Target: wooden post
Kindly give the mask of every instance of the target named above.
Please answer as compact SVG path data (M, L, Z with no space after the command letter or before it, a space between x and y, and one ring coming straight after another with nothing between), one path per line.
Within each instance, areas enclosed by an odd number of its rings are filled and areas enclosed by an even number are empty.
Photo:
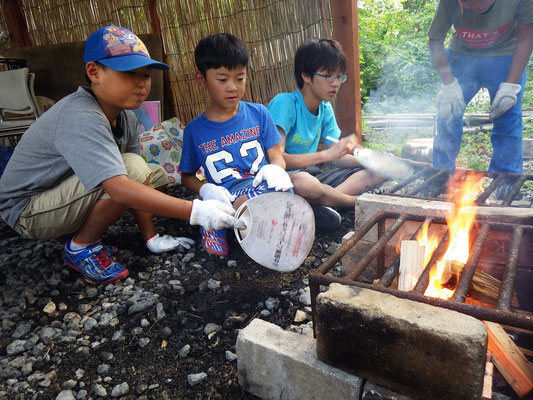
M360 82L359 49L358 36L358 21L357 0L331 0L331 9L333 24L334 37L341 45L346 55L347 66L346 73L348 80L342 84L336 98L336 116L337 122L342 132L342 137L356 132L360 142L362 138L361 107Z
M172 97L169 73L168 71L163 71L163 97L161 106L162 114L162 121L167 119L174 115L174 110L170 109L172 102ZM157 11L156 0L148 0L148 4L150 13L150 20L152 32L158 35L160 41L163 42L162 34L161 29L161 23ZM165 47L163 44L162 49L163 62L167 62L165 51Z
M24 47L31 46L31 42L25 18L19 0L5 0L4 16L11 39L16 47Z

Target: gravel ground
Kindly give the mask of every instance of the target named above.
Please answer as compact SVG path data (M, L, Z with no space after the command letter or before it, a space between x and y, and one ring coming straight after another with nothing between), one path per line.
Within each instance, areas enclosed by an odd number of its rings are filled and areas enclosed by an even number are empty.
M104 236L104 243L119 246L116 259L129 267L130 275L126 280L108 285L93 286L85 282L77 272L65 266L61 258L62 245L55 241L36 241L22 238L1 222L0 229L0 399L94 399L102 397L132 399L247 399L256 398L240 389L237 379L235 345L238 332L254 318L261 318L285 328L308 334L312 331L307 274L323 262L338 246L343 235L353 228L353 212L348 212L339 230L318 232L312 249L304 265L292 273L278 273L259 266L248 258L234 239L230 243L230 257L224 258L208 254L200 247L198 229L180 221L157 217L156 225L163 233L194 238L197 242L190 250L153 255L145 248L131 214L126 215L113 225ZM171 194L187 198L185 190L177 188Z
M309 335L312 331L310 299L307 275L338 248L344 234L354 229L353 211L344 212L341 228L330 231L317 231L314 244L303 266L291 273L279 273L263 268L248 258L234 239L230 241L230 257L224 258L208 254L200 247L198 229L182 221L156 217L156 225L162 233L193 238L197 243L189 250L153 255L145 247L132 216L127 214L106 231L103 241L121 249L114 257L130 269L129 278L113 284L94 286L85 282L77 272L65 266L61 258L62 245L55 241L36 241L22 238L0 221L0 399L56 399L61 400L111 398L136 399L255 399L238 385L235 348L238 332L254 318L260 318L286 329ZM496 371L493 398L503 400L516 398L501 376ZM190 194L180 187L169 193L182 198L190 198Z

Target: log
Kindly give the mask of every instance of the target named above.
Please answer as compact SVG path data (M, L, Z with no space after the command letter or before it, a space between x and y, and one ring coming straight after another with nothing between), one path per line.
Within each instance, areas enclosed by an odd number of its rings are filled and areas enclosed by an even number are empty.
M400 255L399 277L398 284L398 290L405 291L411 291L418 280L424 269L425 246L421 245L415 240L404 240L401 242Z
M495 305L497 304L501 284L500 280L483 271L476 268L472 281L469 292L471 296L483 302ZM459 278L461 272L464 266L464 264L454 261L450 262L451 272ZM513 294L512 301L512 306L518 309L519 305L518 300L515 293Z
M485 400L491 400L492 398L493 373L493 369L494 365L489 361L486 362L485 373L483 382L482 399Z
M456 269L461 270L464 266L464 264L454 260L453 261L447 260L443 260L441 261L437 261L437 271L439 271L440 275L440 284L443 285L447 283L450 279L452 275L452 264L454 264Z
M519 397L523 397L533 391L533 367L501 326L493 322L487 321L483 321L487 327L488 337L488 350L491 355L491 360L502 375Z

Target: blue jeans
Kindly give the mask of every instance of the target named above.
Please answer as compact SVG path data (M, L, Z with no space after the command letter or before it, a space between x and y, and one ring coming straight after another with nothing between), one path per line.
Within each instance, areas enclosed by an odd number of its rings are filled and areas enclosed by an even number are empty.
M512 56L476 56L447 51L448 60L452 73L457 79L462 89L465 101L467 105L482 87L487 88L492 102L501 83L506 81L512 61ZM522 99L526 78L526 71L524 70L519 82L522 88L517 97L517 103L510 109L498 118L494 119L491 140L493 152L488 171L499 172L522 173L523 167L522 144ZM437 118L437 130L435 134L433 148L433 165L437 168L455 169L455 160L460 150L463 131L463 115L459 118L453 118L448 121Z

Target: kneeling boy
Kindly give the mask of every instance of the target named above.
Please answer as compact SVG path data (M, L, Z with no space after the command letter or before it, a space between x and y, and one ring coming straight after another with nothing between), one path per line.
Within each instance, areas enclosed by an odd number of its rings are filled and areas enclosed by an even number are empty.
M81 273L86 280L95 283L106 283L125 278L129 270L110 259L100 241L103 232L128 209L133 209L141 230L145 233L153 229L151 214L190 220L190 224L199 224L210 230L234 226L242 227L243 223L233 217L234 209L218 202L186 201L165 194L154 189L166 185L167 179L161 167L146 164L139 154L139 141L135 116L130 110L139 107L149 94L151 87L151 68L169 70L168 65L152 60L142 41L129 30L114 26L107 26L96 31L86 40L84 58L90 87L79 87L77 91L61 100L35 121L21 139L0 180L0 213L5 222L21 235L36 239L51 239L75 233L64 246L63 258L66 263Z

